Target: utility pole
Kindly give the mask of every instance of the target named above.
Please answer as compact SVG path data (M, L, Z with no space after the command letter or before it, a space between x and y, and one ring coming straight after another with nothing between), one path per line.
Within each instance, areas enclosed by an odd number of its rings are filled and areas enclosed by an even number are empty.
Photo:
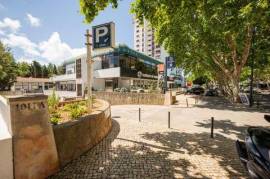
M167 69L168 57L165 58L164 71L164 94L166 94L167 88Z
M252 107L253 105L254 100L253 97L253 86L254 70L254 64L255 52L254 47L255 39L256 27L253 28L252 43L252 52L251 61L252 59L251 64L251 70L250 85L250 91L249 102L250 100L249 106Z
M86 31L85 37L86 35L86 43L85 43L87 50L87 60L86 58L87 62L87 98L88 96L87 102L88 112L91 113L92 109L92 67L91 50L92 46L91 42L92 34L91 36L90 32L88 28Z

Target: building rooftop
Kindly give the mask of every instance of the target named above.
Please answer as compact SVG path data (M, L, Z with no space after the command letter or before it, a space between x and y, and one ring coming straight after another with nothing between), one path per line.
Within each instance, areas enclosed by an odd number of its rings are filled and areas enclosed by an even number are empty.
M92 56L93 58L101 55L104 55L112 53L125 54L142 59L151 63L157 64L161 64L163 63L153 58L135 50L130 48L126 45L122 44L119 44L117 47L110 49L94 51L93 52ZM63 64L65 65L69 64L74 63L76 59L82 58L86 58L86 53L75 57L73 57L64 61Z
M49 82L49 78L36 78L28 77L30 78L24 77L17 77L16 80L16 82L34 82L38 83L39 82L40 83L45 82Z

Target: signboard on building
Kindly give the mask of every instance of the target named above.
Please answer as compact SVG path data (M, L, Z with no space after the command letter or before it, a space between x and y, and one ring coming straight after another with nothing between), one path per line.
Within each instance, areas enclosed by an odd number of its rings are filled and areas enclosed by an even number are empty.
M183 73L183 69L176 66L176 63L174 58L170 56L168 57L166 57L166 75L168 80L171 81L175 81L173 82L177 85L185 85L183 84L184 80Z
M166 64L167 68L167 69L171 69L176 67L175 60L173 57L169 56L170 57L166 57L166 61L167 65Z
M93 33L92 31L93 37L93 47L94 51L96 49L107 48L111 48L115 47L115 24L112 22L108 23L107 23L95 26L92 27Z

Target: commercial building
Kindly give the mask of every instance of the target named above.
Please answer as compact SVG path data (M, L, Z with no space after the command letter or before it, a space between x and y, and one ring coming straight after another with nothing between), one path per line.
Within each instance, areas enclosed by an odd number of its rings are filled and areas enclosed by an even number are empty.
M134 29L134 48L135 50L143 53L160 61L164 62L165 56L168 56L164 48L156 43L155 42L154 31L152 27L150 25L148 21L144 20L143 24L141 25L140 25L138 20L137 19L133 19Z
M108 91L112 91L116 88L130 88L133 86L139 87L146 88L156 82L158 77L157 74L157 65L162 63L157 60L142 53L136 51L124 45L120 45L114 48L104 50L94 51L92 58L94 62L92 66L93 66L93 75L92 79L93 83L93 90ZM56 92L59 96L70 97L80 96L84 96L86 91L87 81L87 69L86 54L81 54L83 55L77 57L66 60L63 64L65 70L65 74L52 77L51 80L55 85Z
M17 92L28 93L44 93L44 91L53 89L53 83L50 82L49 78L36 78L28 77L30 78L24 77L18 77L17 76L16 81L12 87L11 86L11 91Z

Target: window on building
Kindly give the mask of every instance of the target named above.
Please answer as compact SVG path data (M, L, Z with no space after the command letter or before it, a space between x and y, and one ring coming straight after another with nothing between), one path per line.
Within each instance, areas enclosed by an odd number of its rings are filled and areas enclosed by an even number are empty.
M81 73L82 75L81 70L81 59L77 59L76 62L76 77L77 79L82 77L82 76Z
M118 54L114 53L110 54L102 56L101 60L102 62L102 69L112 68L117 67L119 67L119 58Z

